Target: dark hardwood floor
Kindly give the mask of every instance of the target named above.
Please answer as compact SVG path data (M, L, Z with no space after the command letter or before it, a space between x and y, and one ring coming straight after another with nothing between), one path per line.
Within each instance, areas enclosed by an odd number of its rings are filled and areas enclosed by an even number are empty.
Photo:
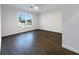
M61 47L62 41L62 34L57 33L53 32L50 32L42 30L33 30L35 31L31 31L23 33L12 35L5 37L2 38L2 49L1 54L4 55L77 55L77 53L71 51Z

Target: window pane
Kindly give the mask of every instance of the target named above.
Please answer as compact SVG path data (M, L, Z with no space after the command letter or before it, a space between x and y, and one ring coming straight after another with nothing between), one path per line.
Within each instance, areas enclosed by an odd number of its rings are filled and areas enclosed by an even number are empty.
M18 24L19 28L24 28L26 24L25 25L26 21L28 26L31 25L32 25L32 15L28 13L25 13L21 12L19 13L18 14Z

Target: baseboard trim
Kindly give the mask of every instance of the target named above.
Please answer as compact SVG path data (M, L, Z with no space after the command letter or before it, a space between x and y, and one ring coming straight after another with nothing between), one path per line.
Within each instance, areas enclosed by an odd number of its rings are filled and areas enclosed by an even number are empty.
M62 47L72 51L79 54L79 50L76 49L69 46L63 44Z
M45 31L58 34L61 35L63 34L58 32L52 31L50 31L42 29L32 29L34 30L30 30L23 32L21 32L17 33L4 36L1 37L3 38L9 36L15 35L27 32L39 30Z
M38 30L48 31L46 32L51 32L59 34L63 34L62 33L54 31L44 30L45 29L40 29Z
M30 30L26 31L13 34L2 36L2 38L9 36L15 35L23 33L28 32L39 30L40 29L32 29L34 30Z

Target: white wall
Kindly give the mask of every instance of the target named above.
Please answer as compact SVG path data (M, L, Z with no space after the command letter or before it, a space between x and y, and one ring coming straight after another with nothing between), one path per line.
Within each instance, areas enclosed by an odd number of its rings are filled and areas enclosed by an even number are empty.
M2 11L0 13L2 13L1 17L0 15L1 21L1 28L2 32L1 30L1 36L4 36L13 34L21 32L23 32L35 29L44 29L45 30L58 32L62 33L62 23L63 23L63 37L62 46L66 48L74 51L78 53L79 53L79 5L64 5L63 10L63 11L58 9L53 11L54 10L44 13L43 13L39 15L38 13L38 15L34 13L31 12L32 16L33 14L32 24L32 28L31 29L27 28L27 25L23 30L19 31L18 27L17 18L17 13L20 12L27 12L27 11L13 7L5 5L2 5L1 8ZM62 15L63 17L63 19L62 19ZM0 43L1 45L1 41ZM63 15L62 14L63 12ZM64 22L61 21L64 20L62 21Z
M62 46L75 52L79 53L79 5L64 5L63 10L63 39Z
M28 28L27 29L27 25L26 28L25 28L21 30L19 30L18 23L17 18L18 20L17 15L17 13L20 12L24 12L28 13L28 11L27 11L17 8L11 6L5 5L1 5L1 11L2 9L1 14L2 12L1 20L1 24L2 28L1 26L2 31L1 36L5 36L18 33L21 32L29 31L30 30L37 29L37 25L38 15L36 13L30 12L29 13L31 13L33 18L32 19L32 28Z
M50 11L40 14L40 20L39 18L40 25L40 29L51 31L62 33L62 11L59 9L54 10Z
M1 4L0 6L0 37L1 35ZM1 51L1 36L0 38L0 53Z

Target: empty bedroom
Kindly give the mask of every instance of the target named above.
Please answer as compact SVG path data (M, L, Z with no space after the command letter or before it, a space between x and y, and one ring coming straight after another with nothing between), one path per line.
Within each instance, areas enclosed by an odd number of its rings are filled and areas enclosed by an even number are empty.
M78 34L79 35L78 31L79 29L78 27L79 23L78 24L79 20L79 7L78 9L79 5L78 4L76 5L72 4L70 5L66 4L68 5L60 4L2 4L0 5L1 7L1 43L0 41L1 45L1 52L0 54L3 55L79 55L79 38Z

